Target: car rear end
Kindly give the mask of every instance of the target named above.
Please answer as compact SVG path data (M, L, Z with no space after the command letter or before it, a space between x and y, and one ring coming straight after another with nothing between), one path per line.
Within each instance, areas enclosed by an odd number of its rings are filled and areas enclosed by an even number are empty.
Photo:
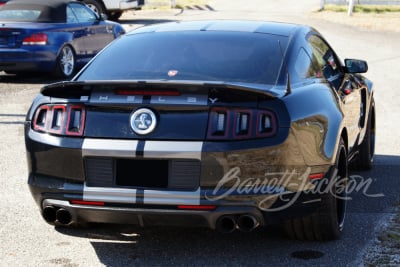
M56 57L58 52L57 47L53 46L49 43L49 35L43 31L32 29L30 25L12 24L6 23L4 28L0 28L0 69L9 72L38 71L48 71L54 69Z
M275 61L257 61L256 67L243 60L225 62L225 57L217 56L219 50L234 54L241 52L241 56L260 58L251 33L240 34L238 45L225 41L239 36L233 33L203 35L200 31L175 34L175 39L170 43L171 33L160 34L164 42L155 43L151 34L138 34L138 38L123 37L99 54L73 81L45 86L34 102L27 116L25 132L29 166L29 186L46 222L66 225L85 222L128 223L142 225L178 225L207 227L229 233L237 228L247 232L260 225L278 220L288 215L304 214L314 211L317 195L300 193L313 187L312 176L316 173L324 175L330 166L307 167L291 128L291 121L283 99L285 88L269 84L248 83L245 79L271 79L275 83L279 76L282 58L275 52ZM275 70L266 75L257 71L258 64L277 64ZM231 82L220 82L218 75L228 75ZM279 51L278 41L272 39L273 51ZM222 45L208 53L214 41ZM256 36L265 41L271 40L263 35ZM115 61L114 68L105 67ZM181 49L175 49L177 42ZM157 44L163 48L154 49ZM216 60L210 65L209 59Z
M53 30L60 26L49 22L61 22L54 19L49 20L46 16L54 13L53 17L58 13L42 3L33 4L17 1L11 1L0 8L0 69L9 72L38 71L49 71L54 69L56 57L58 53L59 45L56 41Z
M250 92L224 85L177 84L105 83L101 84L75 83L65 84L61 83L44 89L30 110L26 125L26 144L29 162L29 183L31 191L46 220L51 223L57 222L64 224L87 222L129 223L143 225L171 224L230 229L229 222L235 224L241 216L255 225L265 224L269 214L263 211L273 208L278 196L290 190L294 192L300 190L299 173L306 173L294 138L289 132L289 117L281 100L265 94ZM152 133L142 134L135 132L134 113L151 111L155 115L156 125ZM136 118L136 125L141 123L140 116ZM216 105L210 99L220 99Z

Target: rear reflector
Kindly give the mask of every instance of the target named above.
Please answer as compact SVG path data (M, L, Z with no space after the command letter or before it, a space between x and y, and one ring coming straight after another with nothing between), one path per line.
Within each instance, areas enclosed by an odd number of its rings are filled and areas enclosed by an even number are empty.
M80 205L84 205L99 206L103 206L106 204L103 202L92 201L76 200L71 200L70 202L71 204Z
M180 205L179 204L178 209L191 210L215 210L217 206L213 205Z
M309 175L309 179L313 180L318 179L322 179L324 177L324 173L314 173L316 174L311 174Z

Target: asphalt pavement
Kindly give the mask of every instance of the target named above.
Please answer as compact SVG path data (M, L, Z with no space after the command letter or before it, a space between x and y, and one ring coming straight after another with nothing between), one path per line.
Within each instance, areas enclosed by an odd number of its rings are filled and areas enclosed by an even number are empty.
M375 240L377 232L391 215L395 204L399 205L400 174L400 133L398 121L400 117L400 78L399 51L400 34L391 32L375 32L314 19L307 15L318 8L320 0L279 0L258 0L238 1L216 0L210 2L210 7L175 10L126 12L120 21L128 30L154 23L179 20L208 19L248 19L282 21L308 24L318 29L326 38L342 58L359 58L369 61L369 71L366 75L374 82L377 113L377 139L375 166L370 172L351 173L354 180L370 181L372 183L354 189L349 202L345 228L341 240L329 242L303 242L290 240L285 237L279 226L256 230L250 233L236 232L226 235L205 229L163 227L144 229L134 226L100 225L87 229L76 229L54 228L43 221L27 187L27 171L23 132L24 117L35 95L43 85L54 81L46 76L19 77L0 74L0 212L2 219L0 225L0 266L204 266L362 266L364 252Z

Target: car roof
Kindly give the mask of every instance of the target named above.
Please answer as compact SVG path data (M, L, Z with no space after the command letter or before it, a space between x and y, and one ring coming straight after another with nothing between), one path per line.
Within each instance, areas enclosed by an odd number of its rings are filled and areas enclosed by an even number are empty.
M13 0L6 3L2 8L4 10L12 10L17 8L26 9L37 9L41 10L41 14L37 21L40 22L66 22L66 8L67 4L74 1L68 0L34 0L36 1L28 0Z
M288 36L292 35L296 29L305 27L305 26L287 23L273 22L238 20L214 20L212 21L204 21L174 22L151 25L139 28L129 33L130 34L157 32L168 32L191 31L223 31L238 32L261 33Z

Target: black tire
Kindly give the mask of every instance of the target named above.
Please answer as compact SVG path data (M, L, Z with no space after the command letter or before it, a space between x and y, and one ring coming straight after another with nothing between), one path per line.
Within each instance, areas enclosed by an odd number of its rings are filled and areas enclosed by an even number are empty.
M107 16L109 20L116 21L121 17L122 13L121 11L113 11L115 12L111 12L107 13Z
M315 241L313 240L326 241L338 239L343 229L346 209L346 190L342 187L346 184L348 175L347 158L347 152L343 141L341 138L339 145L335 163L329 175L330 179L335 179L334 187L329 192L321 195L321 205L315 213L307 217L291 219L284 222L284 228L287 235L293 239Z
M93 0L83 0L83 4L84 3L96 13L100 17L101 14L106 14L106 10L103 3L101 1Z
M359 148L359 152L355 160L352 165L353 169L358 170L370 170L373 166L373 161L375 149L375 106L373 98L371 104L369 113L367 126L365 135L363 140Z
M76 69L75 64L75 54L71 46L67 45L66 45L64 46L63 46L58 57L57 56L56 68L54 72L55 76L58 77L62 78L67 79L71 78L74 74Z

